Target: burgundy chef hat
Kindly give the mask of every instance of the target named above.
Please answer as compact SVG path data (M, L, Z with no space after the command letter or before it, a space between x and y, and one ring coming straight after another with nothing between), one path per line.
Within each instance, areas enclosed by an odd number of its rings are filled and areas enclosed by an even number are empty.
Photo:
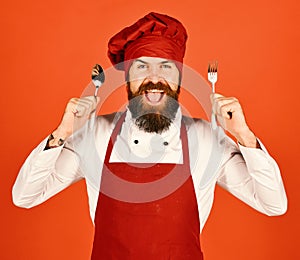
M127 75L132 60L144 56L164 58L175 61L176 65L181 73L187 38L187 33L183 25L177 20L169 16L162 14L151 12L132 25L125 28L111 38L108 44L108 56L116 69L125 71L125 75Z

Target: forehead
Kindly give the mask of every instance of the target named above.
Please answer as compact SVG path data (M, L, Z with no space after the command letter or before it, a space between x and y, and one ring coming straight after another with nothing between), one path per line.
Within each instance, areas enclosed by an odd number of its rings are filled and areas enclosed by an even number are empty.
M150 64L154 64L167 63L175 63L172 61L164 58L154 57L143 56L138 58L133 61L134 63L139 62Z

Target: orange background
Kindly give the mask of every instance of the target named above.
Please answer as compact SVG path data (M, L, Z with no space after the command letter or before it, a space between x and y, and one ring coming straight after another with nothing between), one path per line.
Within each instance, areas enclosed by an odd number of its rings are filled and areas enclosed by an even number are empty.
M45 203L30 210L21 209L14 206L11 199L11 189L20 167L31 150L57 126L68 98L80 96L89 80L91 67L98 61L106 68L111 66L106 55L108 39L123 27L131 24L150 11L157 11L171 15L182 21L189 33L185 63L202 74L206 75L207 61L218 58L220 68L220 75L217 88L223 94L238 97L242 104L249 124L277 161L281 169L289 200L289 211L283 216L270 218L255 211L217 187L214 207L202 235L202 246L207 260L237 260L300 259L299 245L299 185L300 179L298 171L299 151L299 78L299 0L272 1L254 0L250 1L228 0L200 1L194 0L174 1L127 1L123 0L105 1L88 0L84 1L58 1L16 0L2 2L0 12L1 28L1 81L2 85L1 104L1 134L0 223L0 259L60 260L80 260L89 259L93 236L93 227L89 218L85 185L82 181L70 187ZM116 104L126 98L125 93L119 100L116 94L113 101L103 106L102 113L111 112ZM182 102L189 108L189 96L181 97ZM197 117L197 111L193 110L193 115Z

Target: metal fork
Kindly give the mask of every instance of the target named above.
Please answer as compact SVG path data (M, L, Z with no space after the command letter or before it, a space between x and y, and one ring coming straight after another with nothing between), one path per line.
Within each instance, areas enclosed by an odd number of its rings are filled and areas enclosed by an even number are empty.
M218 62L216 61L209 63L208 66L208 79L211 84L212 84L212 93L215 93L215 84L217 81L217 76ZM215 130L217 127L216 116L212 111L211 120L212 129Z

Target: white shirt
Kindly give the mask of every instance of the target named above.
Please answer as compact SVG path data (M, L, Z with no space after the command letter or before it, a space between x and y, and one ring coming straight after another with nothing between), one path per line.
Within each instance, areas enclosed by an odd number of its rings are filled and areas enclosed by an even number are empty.
M164 131L160 134L154 133L149 133L139 129L139 127L135 124L130 112L126 113L125 121L123 125L120 133L114 145L110 159L110 162L121 162L144 163L172 163L181 164L183 163L182 154L182 146L180 136L181 121L182 117L180 108L179 108L174 121L169 127L168 131Z
M215 185L218 184L255 209L267 215L279 215L285 213L287 208L287 199L278 166L260 142L262 149L250 148L236 145L230 138L226 136L220 127L215 133L211 129L210 124L203 120L183 117L187 130L191 171L198 205L201 232L209 215L213 202ZM93 221L94 219L100 187L101 175L108 142L120 113L97 117L95 125L90 121L82 129L66 140L64 146L47 150L43 150L47 142L47 137L31 152L21 169L13 188L13 201L18 206L28 208L38 205L78 180L85 178L89 200L90 215ZM180 130L182 114L179 108L175 119L169 130L164 132L160 135L146 133L136 127L128 110L120 133L114 145L110 160L112 162L148 162L171 163L182 163L182 146L180 136Z

